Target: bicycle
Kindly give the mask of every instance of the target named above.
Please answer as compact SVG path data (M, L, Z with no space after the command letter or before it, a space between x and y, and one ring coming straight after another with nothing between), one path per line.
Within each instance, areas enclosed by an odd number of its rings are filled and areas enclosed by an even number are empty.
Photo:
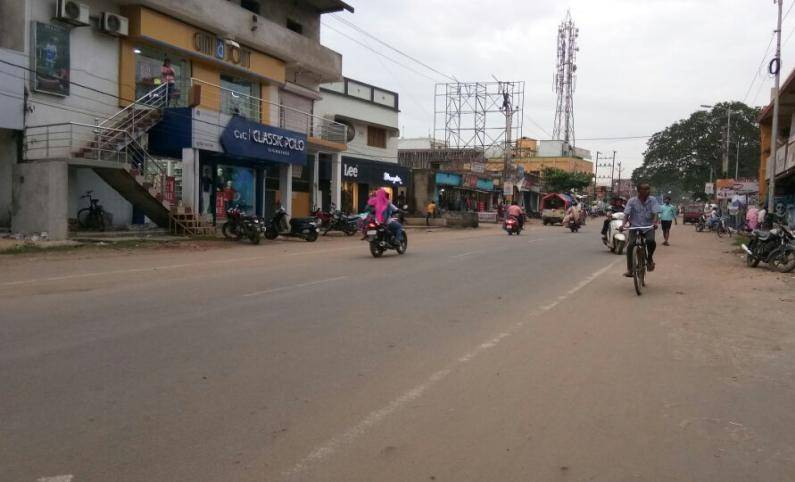
M651 230L656 228L656 226L645 226L641 227L631 227L627 229L630 231L638 231L634 238L634 242L630 249L632 250L632 275L636 292L639 297L645 285L645 278L647 266L647 258L646 233Z
M95 229L101 231L105 231L105 212L98 199L94 199L92 195L93 191L86 191L86 194L80 197L80 199L89 199L89 207L80 209L77 214L78 225L84 229Z
M716 224L715 229L718 238L722 238L726 233L730 238L733 233L733 228L727 224L727 217L721 217Z

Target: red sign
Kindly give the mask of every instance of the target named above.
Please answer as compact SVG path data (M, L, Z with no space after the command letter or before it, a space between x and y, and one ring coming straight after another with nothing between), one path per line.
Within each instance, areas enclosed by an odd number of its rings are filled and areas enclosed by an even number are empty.
M225 220L226 216L225 208L225 204L223 194L217 191L216 196L215 208L216 216L216 220Z
M174 176L166 176L165 188L164 199L168 204L172 206L176 204L176 194L175 190L176 186L176 180Z

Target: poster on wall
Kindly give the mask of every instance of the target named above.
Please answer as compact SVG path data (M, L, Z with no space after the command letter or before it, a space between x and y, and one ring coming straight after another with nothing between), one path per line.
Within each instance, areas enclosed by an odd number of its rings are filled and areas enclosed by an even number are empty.
M34 22L32 32L33 47L32 51L35 74L32 79L33 85L33 90L54 95L69 96L70 62L70 30L66 27L38 22Z

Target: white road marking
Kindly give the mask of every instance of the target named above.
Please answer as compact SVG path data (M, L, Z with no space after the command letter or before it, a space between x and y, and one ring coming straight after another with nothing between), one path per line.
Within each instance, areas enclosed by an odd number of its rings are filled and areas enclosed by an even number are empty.
M242 296L249 297L263 295L287 290L305 287L345 279L348 277L346 276L341 276L339 277L330 278L292 285L279 287L271 289L249 293Z
M467 256L471 255L486 252L491 250L477 250L479 251L474 251L466 252L454 255L451 255L450 258L458 258Z
M36 482L71 482L74 476L72 475L58 475L60 476L44 477L38 478Z
M505 331L482 343L471 351L458 358L447 367L432 374L425 381L405 392L383 407L372 412L355 425L316 448L290 469L282 473L286 477L294 477L306 471L313 465L321 462L333 455L342 448L352 444L355 440L363 435L371 428L410 403L415 401L434 385L445 378L456 369L473 360L480 354L497 346L502 340L511 336L526 324L532 317L540 313L533 312L531 316L524 320L515 324L513 330ZM541 307L541 313L552 309L565 299L583 288L615 265L620 260L616 260L586 277L564 296L552 303Z

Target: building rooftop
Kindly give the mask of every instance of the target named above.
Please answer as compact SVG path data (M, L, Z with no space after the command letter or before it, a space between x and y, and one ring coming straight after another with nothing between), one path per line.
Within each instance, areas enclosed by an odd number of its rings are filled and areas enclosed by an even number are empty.
M338 0L306 0L306 4L307 3L311 5L318 10L321 14L337 12L341 11L346 10L352 13L354 12L354 8L346 3L342 1Z

